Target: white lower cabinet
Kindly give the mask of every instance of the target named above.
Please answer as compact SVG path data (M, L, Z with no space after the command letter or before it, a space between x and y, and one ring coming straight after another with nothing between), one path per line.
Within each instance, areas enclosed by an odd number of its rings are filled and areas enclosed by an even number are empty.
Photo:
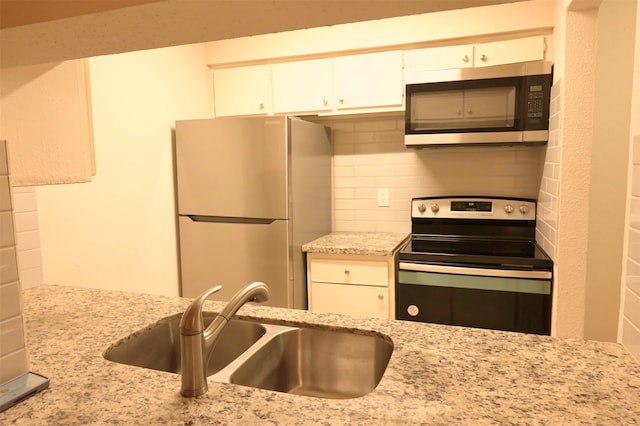
M342 255L307 253L307 275L309 310L315 313L333 313L389 319L393 319L395 315L395 300L394 295L395 279L394 256Z

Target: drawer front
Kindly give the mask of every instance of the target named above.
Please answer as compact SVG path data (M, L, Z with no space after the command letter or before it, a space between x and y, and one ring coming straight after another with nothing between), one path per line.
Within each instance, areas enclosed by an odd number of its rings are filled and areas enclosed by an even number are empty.
M311 285L311 295L310 311L316 313L332 313L389 319L389 292L387 288L372 286L334 284L313 282Z
M380 286L388 286L388 265L386 262L374 261L357 261L351 260L347 261L315 259L311 263L311 280L315 282L320 282L350 284L356 284Z

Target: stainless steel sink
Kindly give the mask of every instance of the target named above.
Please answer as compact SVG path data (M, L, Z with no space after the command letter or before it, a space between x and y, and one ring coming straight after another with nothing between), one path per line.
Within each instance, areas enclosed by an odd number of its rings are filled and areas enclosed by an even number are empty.
M301 395L339 399L360 397L374 390L382 378L393 350L393 343L376 335L362 335L344 332L307 328L296 328L285 331L276 335L249 356L234 370L229 379L230 383Z
M177 314L161 320L146 329L141 330L117 342L104 353L104 358L114 362L174 373L180 373L180 334L179 325L181 314ZM262 324L234 319L228 323L213 351L207 370L207 377L219 371L245 351L265 334L266 329ZM207 313L203 315L205 326L209 324L216 315Z
M207 370L210 380L307 396L338 399L354 398L363 396L375 389L383 376L393 350L393 343L389 338L372 332L354 332L324 328L294 327L233 319L228 323L213 351ZM179 325L181 313L163 319L146 329L136 332L112 345L103 355L107 360L130 365L174 373L180 373L180 334ZM215 318L215 314L205 313L203 317L206 326Z

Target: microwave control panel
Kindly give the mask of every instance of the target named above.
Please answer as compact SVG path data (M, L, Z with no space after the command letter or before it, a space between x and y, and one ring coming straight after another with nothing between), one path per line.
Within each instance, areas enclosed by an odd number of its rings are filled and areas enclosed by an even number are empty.
M535 75L525 77L525 93L524 100L526 103L525 107L524 126L524 130L540 130L548 128L549 111L551 80L551 75Z

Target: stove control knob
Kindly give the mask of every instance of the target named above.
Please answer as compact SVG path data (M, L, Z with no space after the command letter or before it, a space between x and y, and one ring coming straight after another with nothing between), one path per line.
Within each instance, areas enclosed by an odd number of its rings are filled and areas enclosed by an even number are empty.
M519 210L523 215L528 213L529 209L530 208L526 205L521 205L519 208Z
M507 204L504 208L504 210L507 214L511 214L512 213L514 209L512 205L511 204Z
M418 210L420 213L424 213L426 211L426 207L424 203L420 203L422 204L418 205Z
M431 205L431 210L433 213L437 213L440 209L439 205L436 203L435 203Z

